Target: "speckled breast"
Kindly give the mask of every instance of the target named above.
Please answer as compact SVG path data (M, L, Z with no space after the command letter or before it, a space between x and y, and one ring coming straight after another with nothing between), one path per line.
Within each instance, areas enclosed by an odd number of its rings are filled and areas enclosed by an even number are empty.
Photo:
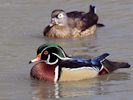
M96 25L94 25L92 26L87 29L83 31L79 30L75 28L71 29L67 27L55 26L53 26L50 30L46 35L46 36L54 38L78 38L87 36L95 34L96 29Z

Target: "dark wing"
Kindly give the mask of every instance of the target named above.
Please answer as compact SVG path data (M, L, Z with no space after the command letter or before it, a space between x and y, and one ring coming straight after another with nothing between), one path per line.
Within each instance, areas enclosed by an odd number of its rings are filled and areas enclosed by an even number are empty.
M85 25L83 25L82 17L84 14L84 12L74 11L70 12L66 13L66 14L68 18L68 23L70 27L80 29L78 30L82 30Z
M71 12L68 12L67 14L68 18L68 22L71 27L75 27L80 30L83 31L88 28L92 26L97 24L98 20L98 18L97 14L94 13L94 12L90 10L88 13L75 11Z
M68 22L71 27L75 27L80 30L83 31L86 29L87 29L92 26L95 25L99 26L97 27L102 27L105 25L101 23L98 23L98 16L95 11L96 7L95 9L95 6L90 5L89 12L88 13L76 11L68 12L67 14L68 18Z
M69 60L61 61L59 62L59 66L63 68L64 66L64 68L68 68L72 69L85 67L88 68L93 68L95 70L100 70L102 66L100 65L98 65L98 66L91 63L91 59L88 60L84 59L71 59L73 60Z
M68 60L62 60L59 62L59 66L61 67L70 68L75 68L90 67L95 68L100 70L102 67L101 61L102 63L104 59L105 61L105 58L109 56L109 54L107 53L105 53L101 55L92 59L85 59L79 58L73 59L75 58Z
M92 26L97 24L98 20L98 18L97 14L93 13L89 13L91 12L87 13L88 14L84 15L83 19L87 26L88 27Z
M78 61L78 59L73 59L71 60L62 60L59 62L59 66L67 68L77 68L88 67L92 67L92 64L91 66L90 60L84 60L80 61L82 60Z

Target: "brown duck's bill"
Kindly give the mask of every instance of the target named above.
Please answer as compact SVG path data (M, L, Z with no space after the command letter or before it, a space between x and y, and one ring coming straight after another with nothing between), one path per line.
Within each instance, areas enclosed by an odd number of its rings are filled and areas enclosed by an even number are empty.
M51 27L54 25L51 23L48 25Z
M52 18L51 21L52 22L48 25L51 27L57 24L58 24L57 18Z
M29 64L35 62L42 60L41 59L40 54L38 55L37 56L35 59L29 61Z

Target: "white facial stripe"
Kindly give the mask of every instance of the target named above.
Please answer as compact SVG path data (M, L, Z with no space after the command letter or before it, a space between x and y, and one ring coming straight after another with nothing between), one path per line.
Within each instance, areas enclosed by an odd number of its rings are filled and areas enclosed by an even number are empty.
M64 57L61 57L55 53L51 53L54 55L58 57L55 62L52 62L51 64L50 59L50 54L48 54L48 56L47 60L45 60L46 63L50 65L56 64L59 60L60 59L63 60L73 59L71 58L66 57L66 55L61 48L57 47L55 48L58 48L60 50ZM44 53L42 52L49 48L53 46L49 46L49 47L44 48L40 54ZM58 58L59 58L59 59L58 59Z
M54 82L57 82L59 73L59 66L56 66L55 71L55 75Z
M46 61L47 64L52 65L56 64L58 61L58 57L55 62L50 62L50 55L49 53L48 58Z
M60 50L65 58L66 58L66 55L61 48L57 47L56 48L60 49ZM44 53L42 52L49 48L51 47L47 47L45 48L44 48L40 54Z
M64 60L69 60L73 58L66 57L64 58L60 56L55 53L51 53L54 55L58 57L59 59Z
M64 57L66 57L66 54L61 50Z
M56 64L59 60L57 58L55 62L46 62L47 64L52 65Z

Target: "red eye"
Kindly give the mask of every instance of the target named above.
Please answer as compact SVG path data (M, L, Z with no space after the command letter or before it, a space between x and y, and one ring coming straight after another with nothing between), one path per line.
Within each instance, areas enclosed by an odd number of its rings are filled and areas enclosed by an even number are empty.
M48 55L48 51L44 51L44 55Z

